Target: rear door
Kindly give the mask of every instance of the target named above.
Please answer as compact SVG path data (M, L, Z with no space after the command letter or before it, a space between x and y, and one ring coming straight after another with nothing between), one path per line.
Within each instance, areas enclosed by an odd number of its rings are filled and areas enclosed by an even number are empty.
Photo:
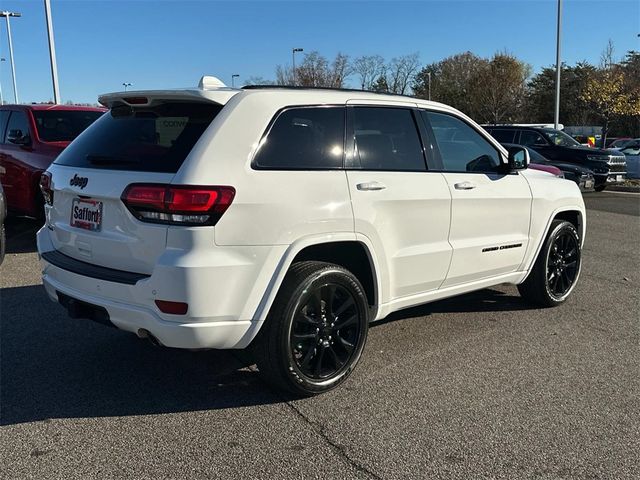
M144 223L134 217L121 200L121 195L131 183L169 184L197 141L222 107L215 103L153 100L151 104L138 107L121 104L115 106L80 135L56 160L48 170L52 174L53 204L49 211L47 221L56 250L71 257L93 264L126 271L149 274L166 246L167 225Z
M427 171L424 149L419 136L417 110L408 106L393 107L369 105L348 107L347 175L355 219L355 231L369 238L380 258L386 262L389 281L381 295L382 302L438 289L445 277L451 257L451 248L448 241L451 196L442 173Z
M530 215L532 197L528 184L523 176L517 173L499 173L498 167L502 162L500 152L477 130L464 120L448 113L421 111L429 135L437 144L436 167L442 171L452 198L449 241L453 249L452 261L444 286L457 285L516 271L521 263L528 244Z

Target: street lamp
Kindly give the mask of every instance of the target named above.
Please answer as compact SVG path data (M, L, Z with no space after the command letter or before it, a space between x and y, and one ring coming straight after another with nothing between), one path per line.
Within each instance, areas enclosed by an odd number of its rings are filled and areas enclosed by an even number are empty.
M557 130L559 126L560 97L561 64L561 28L562 6L562 0L558 0L557 19L557 34L556 57L556 79L555 102L554 127Z
M127 87L133 86L132 85L132 84L128 82L123 82L122 85L124 86L124 90L125 92L127 91Z
M2 91L1 78L1 74L0 76L0 105L3 105L4 103L3 95ZM7 60L3 57L1 57L0 60L0 66L1 66L1 62L3 62ZM1 67L0 69L1 72Z
M428 77L428 100L431 101L431 72L429 72L427 73Z
M54 97L54 104L60 104L60 96L58 80L54 38L51 11L50 0L44 0L45 15L47 24L47 28L49 45L50 62Z
M232 88L236 87L235 86L235 78L239 78L240 75L238 74L232 74Z
M297 85L296 84L296 76L295 57L295 53L299 52L303 52L303 48L293 48L292 51L292 60L293 72L292 70L293 78L293 86Z
M14 94L14 100L16 104L19 103L18 99L18 95L16 81L15 68L13 50L11 33L9 17L21 17L21 13L16 12L2 11L0 13L0 17L5 17L7 26L8 41L9 47L12 75Z

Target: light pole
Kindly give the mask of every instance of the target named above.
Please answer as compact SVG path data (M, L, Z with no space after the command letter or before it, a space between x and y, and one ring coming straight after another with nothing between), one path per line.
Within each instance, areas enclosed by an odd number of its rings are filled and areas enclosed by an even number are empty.
M558 0L557 19L557 35L556 58L556 79L555 102L554 126L555 130L559 128L560 97L561 66L561 28L562 6L562 0Z
M124 86L124 90L125 92L127 91L127 87L133 86L132 85L132 84L128 82L123 82L122 85Z
M431 72L429 72L427 73L428 77L428 100L431 101Z
M240 75L238 74L232 74L232 88L235 88L235 78L239 78Z
M3 105L4 103L3 95L2 91L1 78L1 74L0 76L0 105ZM1 67L1 62L3 62L7 60L3 57L1 57L0 60L0 67ZM0 72L1 72L1 68L0 68Z
M47 27L49 46L52 81L53 85L54 103L59 105L60 101L60 96L58 80L56 56L51 12L50 0L44 0L44 4Z
M6 19L8 39L10 58L12 72L12 76L14 93L14 100L16 104L19 103L18 96L16 81L15 68L12 41L9 17L21 17L21 13L16 12L2 11L0 13L0 17L5 17Z
M295 57L295 53L299 52L303 52L303 48L293 48L292 51L292 63L293 71L292 69L293 86L297 85L296 84L296 76Z

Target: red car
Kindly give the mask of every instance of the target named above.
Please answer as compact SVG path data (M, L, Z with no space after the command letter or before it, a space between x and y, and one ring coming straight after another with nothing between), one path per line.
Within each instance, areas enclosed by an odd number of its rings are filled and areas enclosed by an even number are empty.
M552 174L558 177L564 178L564 175L562 171L558 168L554 166L550 165L537 164L535 163L530 163L529 168L547 172Z
M40 176L65 147L85 129L107 110L101 108L41 104L0 106L0 182L3 186L9 213L37 217L42 216L43 202L39 187Z

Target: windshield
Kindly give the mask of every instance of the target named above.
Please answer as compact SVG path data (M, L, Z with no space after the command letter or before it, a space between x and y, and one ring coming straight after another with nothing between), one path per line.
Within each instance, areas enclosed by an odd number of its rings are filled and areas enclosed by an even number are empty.
M222 107L218 104L187 102L168 102L149 107L131 107L123 104L114 107L81 135L56 159L55 163L68 166L102 169L176 173L186 157Z
M548 140L557 146L570 147L581 146L577 141L567 134L561 131L552 129L548 129L543 131Z
M36 124L39 139L43 142L63 142L72 141L90 125L101 116L104 112L96 111L68 110L34 110L33 114Z

